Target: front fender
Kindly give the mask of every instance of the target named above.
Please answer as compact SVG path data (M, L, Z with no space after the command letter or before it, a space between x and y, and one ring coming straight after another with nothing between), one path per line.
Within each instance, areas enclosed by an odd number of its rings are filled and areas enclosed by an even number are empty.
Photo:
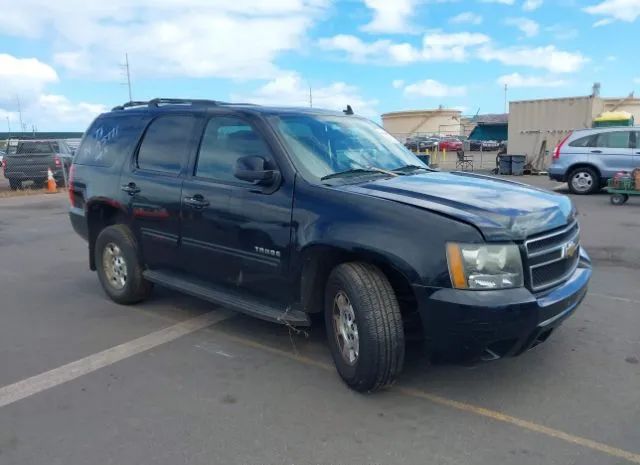
M324 247L331 247L344 251L357 257L387 264L403 274L410 283L433 287L451 287L446 260L446 241L483 242L480 232L470 225L431 211L391 200L304 183L296 185L293 214L292 261L294 268L300 269L309 250L320 250Z

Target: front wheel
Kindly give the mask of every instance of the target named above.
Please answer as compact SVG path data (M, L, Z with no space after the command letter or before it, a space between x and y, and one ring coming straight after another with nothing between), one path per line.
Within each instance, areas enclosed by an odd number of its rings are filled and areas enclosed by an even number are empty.
M152 284L144 279L142 275L143 269L135 238L129 228L124 225L111 225L101 231L96 240L95 251L97 270L100 282L107 295L114 301L120 304L132 304L144 300L152 290Z
M404 361L405 343L402 319L398 302L392 287L384 274L375 266L364 263L355 262L338 265L330 274L325 291L325 321L331 353L338 372L349 387L360 392L372 392L391 384L402 369Z
M16 190L20 189L22 186L22 182L19 180L13 179L9 179L9 181L10 189L15 191Z

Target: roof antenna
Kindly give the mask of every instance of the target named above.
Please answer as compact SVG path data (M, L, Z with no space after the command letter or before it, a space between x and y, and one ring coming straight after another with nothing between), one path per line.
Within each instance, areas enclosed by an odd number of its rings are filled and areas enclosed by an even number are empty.
M354 113L352 107L349 105L348 104L345 110L343 110L343 113L346 115L353 115Z

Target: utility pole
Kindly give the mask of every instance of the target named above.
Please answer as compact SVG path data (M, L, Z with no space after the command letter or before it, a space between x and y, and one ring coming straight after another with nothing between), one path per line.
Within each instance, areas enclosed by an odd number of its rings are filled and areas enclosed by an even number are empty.
M16 98L18 106L19 117L20 127L20 131L25 132L25 125L24 125L22 117L21 104L19 96L16 96Z
M10 120L9 116L6 117L8 127L9 137L11 134L11 127Z
M508 91L508 86L505 82L504 91L504 112L505 114L508 113L508 99L507 95Z
M126 80L127 80L126 84L128 87L128 91L129 99L130 103L133 100L132 97L131 81L130 74L130 70L128 58L128 53L125 53L125 63L123 66L124 70L126 74Z
M309 105L312 109L313 105L312 90L311 85L309 85L309 86Z

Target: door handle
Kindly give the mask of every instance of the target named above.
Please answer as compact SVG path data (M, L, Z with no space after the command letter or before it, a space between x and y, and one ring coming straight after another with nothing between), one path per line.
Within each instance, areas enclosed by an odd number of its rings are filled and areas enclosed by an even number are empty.
M597 154L601 154L603 152L600 150L592 150L591 153Z
M185 197L184 200L185 205L197 209L201 209L209 206L211 204L201 195L197 194L191 197Z
M140 188L137 187L135 183L131 182L132 183L126 184L121 186L121 190L132 196L140 192Z

